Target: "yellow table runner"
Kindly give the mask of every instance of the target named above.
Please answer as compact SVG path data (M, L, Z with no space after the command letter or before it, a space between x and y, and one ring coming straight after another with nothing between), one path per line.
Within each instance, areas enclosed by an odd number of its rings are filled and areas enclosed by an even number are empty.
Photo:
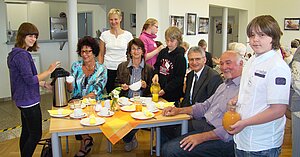
M136 120L129 115L133 112L128 112L118 111L112 116L114 117L106 118L105 117L106 122L102 125L99 126L105 136L109 139L112 144L115 144L133 129L139 125L142 121L143 120ZM155 114L156 116L162 112L160 111Z

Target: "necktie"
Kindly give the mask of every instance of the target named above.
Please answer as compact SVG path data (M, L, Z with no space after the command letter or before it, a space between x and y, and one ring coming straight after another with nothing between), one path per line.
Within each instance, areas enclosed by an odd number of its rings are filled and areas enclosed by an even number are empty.
M195 90L195 88L198 78L197 74L194 74L194 80L193 85L193 89L190 90L192 90L192 94L190 96L190 102L192 105L192 100Z

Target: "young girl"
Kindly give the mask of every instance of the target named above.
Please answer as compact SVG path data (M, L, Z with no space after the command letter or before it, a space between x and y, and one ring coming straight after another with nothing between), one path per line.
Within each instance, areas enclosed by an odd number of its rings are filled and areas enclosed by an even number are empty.
M20 25L17 33L17 37L15 46L9 54L7 58L7 63L9 70L10 75L11 91L11 95L16 105L20 109L21 113L22 129L20 140L20 152L22 157L28 157L33 155L36 146L42 135L42 117L40 107L40 95L39 86L49 89L51 89L50 83L41 80L46 79L60 64L59 62L55 62L51 64L47 70L37 75L37 71L31 55L29 52L33 51L37 51L38 46L36 41L38 37L39 33L37 29L33 24L29 23L24 23Z

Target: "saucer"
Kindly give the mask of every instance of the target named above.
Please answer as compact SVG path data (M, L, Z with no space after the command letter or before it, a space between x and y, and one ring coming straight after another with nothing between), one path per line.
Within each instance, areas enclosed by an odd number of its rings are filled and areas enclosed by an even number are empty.
M101 112L98 112L97 115L103 117L109 117L114 115L114 112L110 111L109 110L109 114L104 114L106 115L101 114Z
M74 119L79 119L87 116L87 113L82 113L82 115L80 116L75 116L73 112L71 115L70 113L70 117Z
M95 124L90 124L89 120L90 122L90 118L85 118L81 120L80 119L80 124L84 125L85 126L95 126L103 124L105 121L105 119L98 117L95 118L96 122Z

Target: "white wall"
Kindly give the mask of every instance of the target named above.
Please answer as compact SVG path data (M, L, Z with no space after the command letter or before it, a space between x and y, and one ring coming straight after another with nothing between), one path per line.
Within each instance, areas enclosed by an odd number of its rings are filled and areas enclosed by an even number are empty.
M28 17L28 22L35 24L39 31L39 39L42 40L48 40L50 39L50 35L49 31L50 27L49 22L49 6L47 3L41 2L28 2L27 8L28 7L27 11Z
M6 32L7 26L5 20L6 22L6 6L4 2L4 0L0 0L0 20L1 18L2 22L0 22L0 62L0 75L1 73L0 82L0 88L1 86L0 94L0 98L6 97L10 97L10 91L9 74L6 60L8 52L7 46L5 43L7 40L6 36Z
M7 21L8 25L10 24L11 29L13 30L17 30L20 25L25 21L27 21L27 4L6 4L7 8ZM18 13L18 16L15 15L15 13ZM3 24L5 24L4 22ZM9 28L9 26L7 27Z
M262 1L260 0L256 0L256 2L255 11L256 15L261 15L265 14L272 15L277 21L283 33L283 35L281 39L281 44L283 45L290 46L290 41L296 38L300 38L300 31L298 30L299 31L284 30L284 18L299 18L300 16L299 10L300 2L299 0L291 0L287 1L275 0L266 0ZM266 5L269 8L271 9L266 9Z
M107 14L111 8L116 8L121 9L122 12L124 12L124 20L123 18L124 24L124 29L130 32L135 36L139 36L139 34L136 34L136 28L130 26L130 14L135 14L136 12L136 0L106 0L106 14L107 16ZM108 22L107 22L106 28L108 28L109 30L110 26ZM106 16L106 21L108 20Z

